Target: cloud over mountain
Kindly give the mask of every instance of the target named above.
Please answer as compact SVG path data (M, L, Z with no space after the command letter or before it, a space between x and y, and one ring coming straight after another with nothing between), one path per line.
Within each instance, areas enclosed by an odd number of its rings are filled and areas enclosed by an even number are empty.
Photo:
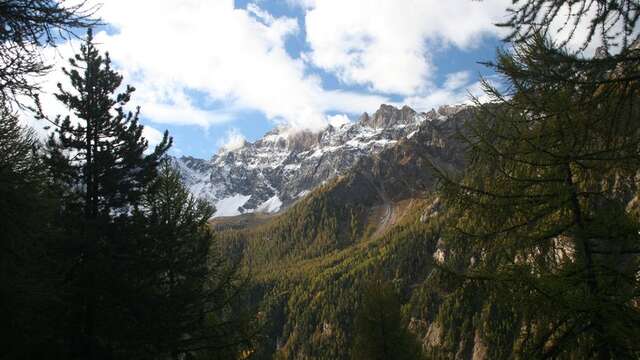
M324 89L318 76L308 72L303 61L290 55L286 49L287 38L296 34L301 30L296 18L284 16L276 17L252 3L245 9L234 8L234 1L215 1L193 0L178 2L162 0L146 1L112 0L104 4L101 14L115 31L99 33L98 39L139 89L145 111L152 115L152 119L161 122L182 122L205 126L228 120L228 116L219 116L220 113L233 114L235 110L247 108L260 111L271 119L297 127L318 128L326 123L325 111L349 112L364 105L374 107L388 99L382 96ZM190 95L194 91L201 93L204 99L196 106Z

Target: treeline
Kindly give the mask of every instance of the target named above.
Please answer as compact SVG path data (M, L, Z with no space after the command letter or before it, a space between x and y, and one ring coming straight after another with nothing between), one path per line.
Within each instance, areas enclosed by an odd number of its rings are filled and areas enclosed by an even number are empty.
M640 163L640 43L637 32L640 7L636 1L561 1L525 0L513 2L509 19L502 25L511 29L509 50L500 50L495 61L487 64L501 77L497 85L484 81L485 98L476 102L473 117L460 124L457 136L466 150L466 166L462 173L431 164L441 183L437 191L443 208L433 221L404 223L377 239L362 239L365 229L357 232L346 242L308 257L300 248L297 259L286 268L262 273L273 320L283 325L272 330L276 354L282 358L401 358L414 346L402 335L408 329L421 340L427 358L552 359L632 359L640 357L640 216L638 181ZM275 254L285 253L296 240L305 242L321 239L298 231L297 220L285 215L277 220L280 230L294 229L300 234L287 239L288 244ZM257 232L247 235L256 246L248 251L259 259L265 259L261 252L270 252L271 237L253 237ZM346 222L345 216L321 222L329 240L341 233L332 223ZM587 34L579 50L570 51L565 45L583 28ZM554 21L559 21L570 36L564 41L555 41ZM375 337L384 327L395 331L384 339L402 339L388 344ZM312 211L311 219L339 214L336 210L322 214L322 206ZM598 39L601 45L592 57L582 52ZM401 320L397 321L397 306L401 306ZM568 9L568 18L558 16ZM376 322L374 307L380 311Z
M348 180L340 177L315 190L312 195L305 197L295 204L284 214L277 216L266 223L239 230L234 229L218 231L214 234L215 241L221 244L229 254L245 258L247 267L261 269L262 274L267 268L279 272L283 267L300 260L318 258L353 244L365 230L366 215L369 210L366 202L373 202L377 196L373 189L362 190L366 194L359 197L345 194L343 189L350 189L344 185Z
M58 86L57 99L69 112L65 115L48 116L38 103L38 87L29 81L33 76L42 75L48 68L38 55L38 46L56 44L55 32L92 26L97 23L84 5L65 7L56 1L12 1L0 5L3 66L0 70L0 243L0 312L3 333L0 355L1 359L134 359L235 358L251 349L253 317L242 305L244 279L235 263L221 256L212 242L212 236L207 223L215 209L188 193L166 155L173 141L166 132L158 145L150 149L139 120L140 108L130 111L126 108L134 92L132 86L122 86L123 78L112 67L108 54L101 54L94 44L91 31L65 71L71 87ZM48 140L42 142L33 130L21 125L16 109L33 110L40 124L50 130ZM36 99L36 106L27 109L25 95Z
M0 315L4 321L0 358L152 359L161 358L316 358L339 359L485 358L623 359L640 357L640 207L637 176L640 163L640 53L637 30L640 7L635 0L601 1L514 0L507 23L512 50L500 51L492 67L503 79L500 87L484 82L489 101L477 101L473 115L460 126L458 138L467 150L464 172L452 171L433 161L431 169L441 181L436 193L417 201L397 224L376 237L369 210L377 191L361 186L346 186L349 176L326 185L272 221L251 229L222 231L213 238L206 223L213 209L189 195L164 157L172 142L167 133L153 150L143 138L137 111L125 110L135 89L121 87L122 79L93 45L91 33L66 72L73 88L60 87L57 97L69 110L69 115L49 117L37 104L33 109L52 131L47 142L42 144L31 130L21 126L14 109L26 95L37 97L38 89L28 78L48 69L39 59L36 45L55 45L55 30L88 27L97 24L81 6L63 8L56 1L7 1L0 6L5 31L0 32L0 93L2 97L0 132ZM564 23L569 34L586 25L585 49L597 38L604 45L592 59L550 40L552 22L566 5L572 10ZM238 268L242 265L256 276L246 289ZM261 305L260 328L245 308ZM253 341L259 327L265 336Z
M223 245L233 244L226 249L244 252L246 264L253 275L250 291L252 301L260 302L265 324L261 339L256 348L256 358L296 359L300 358L339 359L397 358L422 359L420 334L408 326L415 313L420 314L422 302L415 300L416 307L411 305L415 286L424 282L434 268L431 258L440 232L439 217L420 219L435 199L405 201L402 219L380 236L370 236L376 229L376 214L364 211L356 231L349 227L339 230L318 226L316 231L326 233L316 237L289 240L304 242L310 249L315 249L314 241L320 241L328 235L349 240L344 242L322 243L326 250L319 253L310 253L289 243L290 251L283 256L269 249L279 245L279 239L289 239L286 233L306 219L327 218L318 223L350 223L349 218L335 208L329 211L318 205L334 203L336 195L357 190L345 185L350 182L345 178L317 190L295 205L294 209L286 212L273 221L252 229L217 232L214 237ZM270 262L263 256L264 251L272 253L274 261ZM348 197L339 196L343 204L349 202ZM280 230L283 236L275 236Z

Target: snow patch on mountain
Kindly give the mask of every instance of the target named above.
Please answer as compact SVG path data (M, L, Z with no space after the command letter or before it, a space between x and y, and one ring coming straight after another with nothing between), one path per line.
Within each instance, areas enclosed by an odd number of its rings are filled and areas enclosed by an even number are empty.
M245 195L237 194L232 196L219 200L215 203L216 212L213 217L229 216L233 216L238 215L242 213L239 209L251 198L251 195Z
M283 203L282 202L277 195L274 195L274 196L270 198L265 202L260 205L257 209L258 212L273 213L278 212L280 209Z
M237 141L237 146L223 149L209 160L182 157L174 161L185 183L192 193L216 206L217 210L214 216L232 216L244 213L259 212L273 213L280 211L308 193L314 188L347 171L361 158L374 155L419 132L425 122L442 121L461 110L464 106L447 106L425 113L419 113L406 106L400 109L384 104L372 116L365 112L355 123L342 116L335 117L327 127L319 132L299 131L279 127L269 132L262 138L253 143Z

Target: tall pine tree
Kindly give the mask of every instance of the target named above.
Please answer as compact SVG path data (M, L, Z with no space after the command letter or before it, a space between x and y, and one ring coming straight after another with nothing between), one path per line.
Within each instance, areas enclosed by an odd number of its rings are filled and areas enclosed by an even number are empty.
M76 189L82 198L86 219L96 219L101 216L108 216L115 212L123 213L138 205L144 188L155 176L159 161L171 145L171 140L166 131L162 140L151 154L145 155L149 143L142 136L143 127L139 122L139 108L134 112L128 112L124 109L135 89L128 85L119 93L122 82L122 76L112 69L108 52L103 58L93 43L91 30L88 30L86 42L81 46L80 53L70 60L71 70L63 69L64 73L69 77L73 90L69 91L58 84L59 92L55 97L74 113L63 118L59 116L54 121L58 126L48 143L49 159L56 177L70 183L81 185Z
M120 232L119 227L139 206L145 190L156 177L159 162L172 143L167 132L151 154L145 154L149 144L142 136L143 127L139 122L139 107L134 113L124 110L135 89L128 85L119 93L123 77L112 69L108 54L102 56L93 44L92 32L88 31L86 42L80 47L80 53L70 60L71 69L64 69L73 89L68 90L59 85L57 97L72 113L64 117L58 116L52 122L57 125L47 144L47 162L53 179L64 200L60 220L66 230L65 249L68 260L65 283L69 288L67 301L69 305L68 347L74 352L73 356L89 359L96 358L99 353L112 352L119 338L118 324L114 323L115 315L125 312L129 303L109 283L110 279L126 278L128 274L113 274L118 262L128 254L119 254L112 241L113 234Z

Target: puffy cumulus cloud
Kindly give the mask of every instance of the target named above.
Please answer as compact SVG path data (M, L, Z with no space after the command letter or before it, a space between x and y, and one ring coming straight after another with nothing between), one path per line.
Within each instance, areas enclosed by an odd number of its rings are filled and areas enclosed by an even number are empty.
M232 151L240 148L244 146L246 142L245 138L239 130L235 128L231 128L231 129L227 131L224 138L219 140L217 143L221 151Z
M235 121L238 114L247 109L258 110L278 124L307 129L318 129L343 117L327 117L328 113L355 114L376 109L382 103L408 104L422 111L443 104L469 101L469 93L480 96L480 85L466 72L450 74L443 85L435 86L432 75L437 70L431 60L432 54L449 46L468 50L480 44L482 37L499 34L493 23L503 20L510 0L420 0L321 0L285 0L301 9L305 17L305 30L297 18L272 15L255 0L244 9L234 7L234 0L110 0L104 1L99 14L111 29L95 34L100 50L108 50L124 80L138 88L131 105L142 105L142 116L159 124L209 125ZM345 84L365 85L370 90L360 92L325 88L316 72L317 67L334 74ZM53 62L62 63L80 49L75 39L46 54ZM288 37L306 35L309 51L300 57L291 56L285 49ZM46 93L55 93L55 83L67 81L60 72L54 71L49 77L40 80ZM48 114L67 113L53 98L43 95L42 99ZM582 25L569 45L577 49L586 33L586 27ZM554 37L560 39L567 34L558 32L555 24ZM394 103L387 94L399 95Z
M442 87L435 88L423 95L412 96L405 98L405 103L416 110L421 111L427 111L433 108L436 108L442 105L470 103L473 97L479 98L482 102L485 97L482 88L481 83L472 78L470 72L466 71L453 73L448 75Z
M341 126L346 124L350 124L351 122L348 116L344 114L336 114L338 115L334 115L328 116L328 122L331 126L336 127L341 127Z
M54 94L59 93L58 84L68 91L73 91L70 79L61 69L72 69L68 60L80 51L82 40L74 39L59 44L56 48L46 48L41 51L44 62L50 64L55 64L52 70L45 76L33 79L41 88L40 99L42 110L49 120L36 120L31 112L23 109L21 116L24 122L36 130L41 138L45 138L55 127L50 123L59 115L63 117L70 116L73 123L81 121L63 104L55 98ZM185 123L203 125L208 124L212 117L216 117L222 121L227 121L229 116L217 114L208 114L193 107L185 96L172 98L172 105L153 103L153 94L147 93L134 92L133 97L125 110L134 112L137 105L142 105L142 116L152 117L157 123L177 123L181 121ZM162 141L162 132L146 124L142 135L149 141L150 148ZM125 76L123 84L117 91L123 91L129 76ZM31 99L24 97L24 103L31 103Z
M361 112L364 106L385 101L384 97L341 91L328 91L323 88L320 78L307 73L305 61L288 55L285 46L286 39L300 31L297 19L284 16L276 18L255 4L249 4L246 9L235 8L233 0L188 0L177 2L169 0L110 0L101 7L100 16L116 30L97 34L96 41L102 44L101 48L109 50L112 58L123 71L126 79L139 89L136 100L141 102L145 115L156 122L207 125L232 120L235 112L242 109L256 109L275 121L295 127L317 129L327 124L325 113L330 111L349 112L357 108ZM190 94L194 90L203 93L207 99L222 104L220 108L208 108L199 101L195 102Z
M162 141L163 137L163 133L156 129L150 126L146 125L145 125L143 129L142 136L146 139L147 139L149 145L149 149L151 150L158 144Z
M473 48L484 35L497 35L500 30L493 24L504 20L505 10L511 1L505 0L472 1L468 0L445 1L439 0L381 0L374 2L366 0L325 0L312 2L308 0L297 0L300 5L307 8L305 17L307 40L311 48L305 57L315 65L336 74L343 83L365 85L376 91L406 95L424 93L430 86L431 76L436 70L430 59L433 52L449 45L464 49Z
M122 65L118 62L115 67L124 77L120 91L124 91L124 86L128 84L133 85L136 89L126 110L135 111L136 106L141 106L141 116L157 123L184 125L197 125L205 127L214 124L227 122L232 120L232 114L224 111L210 111L198 107L190 97L176 84L156 79L157 81L148 81L140 76L136 71ZM59 92L57 84L61 84L65 90L73 90L68 76L63 73L62 68L71 69L68 59L79 53L82 40L75 39L60 43L56 48L49 48L43 49L42 54L45 63L55 64L52 70L45 76L33 79L41 88L40 100L45 114L52 119L57 115L65 116L69 114L69 110L53 96ZM23 112L24 120L35 128L41 128L49 123L43 121L35 121L30 112ZM101 53L110 50L103 44L108 37L103 31L96 35L95 41ZM30 99L25 98L25 103L30 103Z

